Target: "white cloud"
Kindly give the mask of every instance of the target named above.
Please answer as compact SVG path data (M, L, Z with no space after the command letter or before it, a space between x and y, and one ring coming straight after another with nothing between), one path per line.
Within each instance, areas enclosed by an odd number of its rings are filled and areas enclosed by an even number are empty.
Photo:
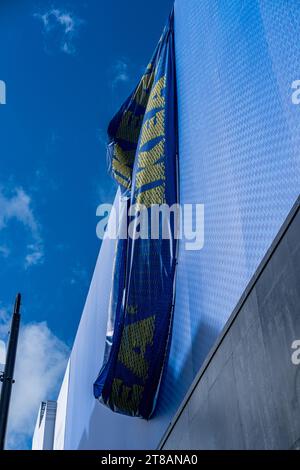
M76 51L74 44L74 39L78 34L79 27L85 22L72 13L61 9L53 8L43 13L35 13L33 16L42 22L44 34L52 37L54 43L58 43L59 49L63 52L69 54L74 54Z
M0 366L3 365L4 365L5 361L6 353L6 349L4 341L0 340ZM1 368L0 371L1 373Z
M33 266L41 264L44 262L44 252L43 245L39 242L35 243L37 244L32 244L27 246L32 247L31 249L32 251L27 254L25 258L25 263L24 265L25 269L26 269Z
M58 22L59 23L63 26L65 34L69 33L74 31L76 26L77 20L73 17L71 13L64 13L58 9L54 9L50 14L54 15L54 16Z
M14 449L20 449L28 447L29 442L32 437L40 403L42 400L51 399L56 399L58 391L63 375L66 366L69 350L65 343L60 340L48 327L45 321L41 323L30 323L25 325L21 328L18 346L18 350L15 373L15 382L13 389L10 411L8 432L7 439L7 448Z
M10 254L10 249L5 245L1 245L0 248L0 254L3 258L7 258Z
M28 250L28 252L25 258L25 268L39 264L43 262L44 257L44 253L42 245L38 242L34 243L27 246Z
M0 339L6 339L9 331L10 325L10 316L7 309L3 307L0 307Z
M6 227L10 221L14 219L23 224L31 233L32 241L27 247L27 253L25 257L25 268L42 263L44 259L44 251L42 239L40 233L40 227L34 215L31 205L31 197L21 188L15 188L11 197L6 196L0 187L0 230ZM3 256L9 256L9 249L4 245L0 247L0 253Z
M113 90L119 83L125 83L129 81L130 77L129 78L128 64L123 60L117 60L112 69L113 71L113 75L112 86Z
M78 263L77 264L72 270L71 278L70 279L70 283L71 285L75 285L80 284L81 286L84 285L88 284L88 274L86 269Z
M37 225L30 206L31 201L29 196L25 192L22 188L16 188L14 191L15 195L10 198L6 197L0 189L0 229L4 228L10 219L15 218L21 222L26 226L30 228L33 233L37 233L38 230Z

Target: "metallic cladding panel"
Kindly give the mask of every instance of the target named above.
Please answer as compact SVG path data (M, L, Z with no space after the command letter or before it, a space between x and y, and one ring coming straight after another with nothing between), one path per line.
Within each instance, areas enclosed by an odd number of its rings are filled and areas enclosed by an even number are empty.
M114 244L104 240L71 357L65 440L65 448L104 448L108 449L129 448L156 448L198 370L296 199L299 192L300 172L299 156L300 140L300 107L292 104L291 82L300 78L300 2L295 0L175 0L175 32L179 111L180 181L181 203L205 203L205 246L200 252L186 251L182 242L180 247L172 344L155 416L149 421L114 414L95 401L92 392L92 384L102 358L105 339L107 308L111 283L111 267L114 254Z
M179 256L173 336L168 368L161 396L159 412L175 411L212 345L231 313L298 196L300 188L300 107L292 103L292 82L300 77L300 5L298 1L187 0L177 0L175 4L175 27L179 114L180 203L205 203L205 246L200 252L186 251L182 242Z

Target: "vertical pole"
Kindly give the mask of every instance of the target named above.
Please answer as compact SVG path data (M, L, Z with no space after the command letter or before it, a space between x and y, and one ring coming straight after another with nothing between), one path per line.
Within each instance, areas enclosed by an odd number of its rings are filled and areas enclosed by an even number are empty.
M16 297L12 319L8 346L5 366L4 373L1 379L2 383L0 406L0 450L3 450L5 445L5 439L8 417L12 386L14 382L13 378L16 355L19 331L20 319L20 313L21 295L19 292Z

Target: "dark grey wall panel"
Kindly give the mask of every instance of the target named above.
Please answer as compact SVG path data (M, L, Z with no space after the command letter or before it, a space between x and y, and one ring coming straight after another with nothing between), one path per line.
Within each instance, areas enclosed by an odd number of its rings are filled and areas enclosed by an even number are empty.
M219 339L209 359L206 361L162 443L163 449L287 449L300 447L300 365L294 365L291 360L293 340L300 339L300 219L299 206L295 206L289 218L263 261Z

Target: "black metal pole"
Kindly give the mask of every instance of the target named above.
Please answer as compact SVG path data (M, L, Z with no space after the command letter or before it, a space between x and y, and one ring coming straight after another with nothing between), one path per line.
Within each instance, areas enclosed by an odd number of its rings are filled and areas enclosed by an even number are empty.
M20 319L20 313L21 295L19 292L16 297L12 319L11 328L7 352L4 373L1 379L2 383L0 406L0 450L4 450L7 425L12 386L14 382L13 378L16 355L19 331Z

